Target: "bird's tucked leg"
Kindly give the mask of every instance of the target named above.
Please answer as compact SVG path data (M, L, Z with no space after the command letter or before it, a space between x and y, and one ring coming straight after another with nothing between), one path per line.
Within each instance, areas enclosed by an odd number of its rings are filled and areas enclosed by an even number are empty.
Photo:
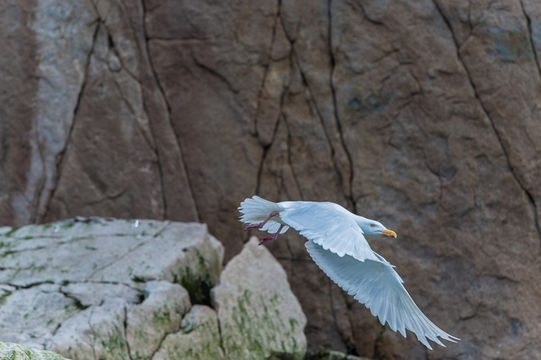
M280 226L276 233L271 236L263 238L259 243L259 245L262 245L266 243L276 239L280 233L284 226L285 225L280 225Z
M272 211L267 218L263 221L259 223L246 226L245 229L246 230L260 229L273 217L279 214L279 212L277 211Z

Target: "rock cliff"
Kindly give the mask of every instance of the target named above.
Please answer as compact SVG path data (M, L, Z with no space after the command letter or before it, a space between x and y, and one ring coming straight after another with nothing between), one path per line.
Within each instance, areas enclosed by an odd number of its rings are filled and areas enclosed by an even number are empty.
M541 283L540 93L541 5L534 0L458 1L322 0L318 1L268 0L199 1L177 0L5 0L0 3L0 159L0 224L16 225L90 215L202 222L224 242L227 261L240 252L247 239L234 211L242 199L255 193L273 200L321 200L337 202L364 216L378 219L399 233L399 241L374 243L373 247L397 266L418 305L440 326L463 339L458 345L432 352L430 358L466 356L491 359L540 357ZM368 356L413 358L427 356L420 345L379 327L370 314L335 287L308 259L301 240L291 233L285 240L270 244L269 249L280 260L308 318L307 335L309 348L325 347Z

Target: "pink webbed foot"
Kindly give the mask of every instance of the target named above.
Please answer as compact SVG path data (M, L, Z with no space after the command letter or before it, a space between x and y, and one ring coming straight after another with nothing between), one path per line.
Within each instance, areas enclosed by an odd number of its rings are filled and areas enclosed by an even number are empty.
M280 226L277 232L271 236L263 238L259 243L260 246L264 244L273 240L276 240L281 231L284 226L285 225L280 225Z
M277 211L272 211L269 215L265 220L261 222L256 224L252 224L245 227L245 229L246 231L251 230L260 229L273 217L279 214L279 212Z

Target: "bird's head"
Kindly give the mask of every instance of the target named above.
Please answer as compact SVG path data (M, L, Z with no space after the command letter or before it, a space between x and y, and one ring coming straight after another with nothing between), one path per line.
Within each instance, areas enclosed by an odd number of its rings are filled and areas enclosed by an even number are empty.
M395 231L387 229L384 225L379 222L370 219L362 218L359 224L364 234L370 236L377 236L381 235L390 237L397 238L397 235Z

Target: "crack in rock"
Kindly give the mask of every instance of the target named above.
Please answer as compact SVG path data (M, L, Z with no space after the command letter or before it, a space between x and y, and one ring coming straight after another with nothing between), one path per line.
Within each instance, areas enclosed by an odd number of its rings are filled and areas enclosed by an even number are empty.
M437 1L438 0L433 0L434 5L449 31L455 46L457 58L461 64L464 70L475 97L488 120L499 144L506 161L507 166L515 182L526 196L526 199L533 213L534 225L538 236L541 241L541 229L538 218L537 205L533 196L520 179L519 175L512 164L509 153L502 136L496 125L494 120L491 116L489 111L482 100L468 68L461 54L459 45L450 22L445 16ZM535 49L531 50L535 53ZM538 63L536 58L536 65Z
M76 121L78 112L81 104L83 95L87 84L87 79L92 55L96 46L100 25L99 18L97 18L93 33L91 49L87 53L82 82L78 93L74 109L71 123L63 150L58 153L56 161L57 167L55 180L55 184L52 188L50 196L48 198L47 203L41 212L38 208L38 213L34 222L40 222L45 218L46 218L50 209L50 202L54 197L58 188L58 183L62 175L65 160L64 160L68 147L71 142L71 138Z

